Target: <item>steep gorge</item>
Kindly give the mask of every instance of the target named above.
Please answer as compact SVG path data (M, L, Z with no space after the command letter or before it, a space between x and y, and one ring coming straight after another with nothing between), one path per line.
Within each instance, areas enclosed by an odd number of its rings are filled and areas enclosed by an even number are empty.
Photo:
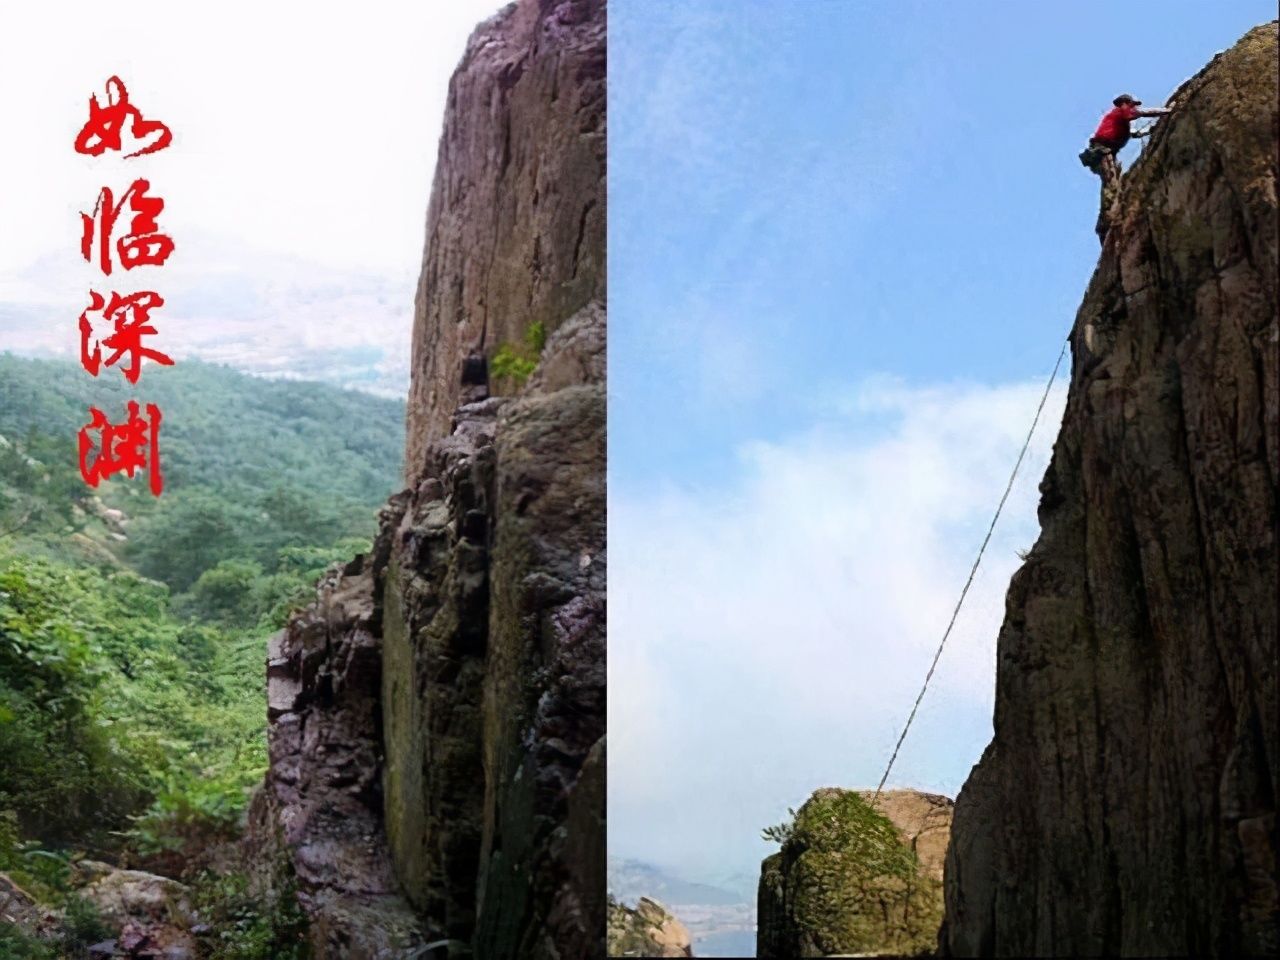
M1280 703L1277 699L1277 482L1280 465L1277 310L1277 47L1275 22L1255 28L1174 94L1175 113L1159 122L1143 155L1123 179L1119 208L1072 332L1073 371L1065 417L1040 494L1041 537L1011 583L999 641L994 737L957 800L945 880L946 914L940 947L949 955L1259 955L1280 950L1276 865Z
M406 454L406 488L384 507L374 549L323 580L316 601L272 641L268 670L270 771L252 807L249 846L263 862L283 862L293 874L316 956L351 958L462 954L485 958L598 956L604 944L605 506L605 8L604 0L518 0L478 27L452 80L427 221L426 252L416 301Z

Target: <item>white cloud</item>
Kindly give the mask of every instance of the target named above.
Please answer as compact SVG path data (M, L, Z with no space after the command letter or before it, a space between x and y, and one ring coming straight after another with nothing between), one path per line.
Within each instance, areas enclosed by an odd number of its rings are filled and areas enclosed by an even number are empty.
M98 278L58 255L47 256L9 278L0 278L0 351L76 358L80 344L75 320L88 305L90 288L105 294L111 290L154 289L165 299L152 318L159 333L145 344L178 359L197 357L257 374L322 380L390 396L404 396L408 382L413 275L407 271L396 277L373 271L334 268L196 232L184 238L192 258L152 272L145 282Z
M731 489L663 489L644 496L613 495L610 506L610 852L670 864L703 876L752 868L769 848L757 841L759 830L822 785L874 786L928 665L1034 412L1043 383L915 388L880 380L828 404L841 415L783 441L743 446L739 482ZM1036 485L1044 470L1065 395L1058 388L1037 432L1037 439L890 783L955 793L989 737L994 677L994 646L1008 578L1019 562L1015 551L1034 542Z

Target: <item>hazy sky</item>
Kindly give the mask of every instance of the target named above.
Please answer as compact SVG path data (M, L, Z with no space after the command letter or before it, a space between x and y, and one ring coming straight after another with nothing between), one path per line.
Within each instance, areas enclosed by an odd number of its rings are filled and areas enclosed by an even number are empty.
M448 4L384 0L364 3L234 2L194 5L144 0L131 3L63 2L6 5L0 16L0 96L5 104L6 142L0 165L0 348L76 351L75 323L96 273L78 257L79 211L90 209L104 184L120 193L135 176L147 176L166 203L159 225L175 238L176 250L166 267L133 269L126 282L149 281L170 300L156 321L173 346L254 368L343 375L342 355L369 380L404 381L414 284L422 254L426 208L448 81L476 24L503 6L496 0L452 0ZM90 159L74 153L72 141L88 114L88 100L113 73L125 80L132 103L174 129L173 146L147 157L123 160L113 153Z
M874 787L926 669L1095 263L1098 182L1076 158L1114 96L1126 90L1157 106L1216 52L1274 14L1273 2L937 2L742 0L616 2L610 10L610 853L674 866L691 879L753 878L770 846L758 834L821 786ZM1037 534L1035 492L1060 415L1059 393L890 782L955 794L990 737L995 641L1009 575Z

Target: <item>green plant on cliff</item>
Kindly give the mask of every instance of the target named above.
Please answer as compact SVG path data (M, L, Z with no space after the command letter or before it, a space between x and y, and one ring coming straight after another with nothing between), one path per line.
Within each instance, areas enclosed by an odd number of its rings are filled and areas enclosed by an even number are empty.
M826 790L818 792L797 811L790 822L765 829L765 837L782 843L781 859L774 864L776 884L784 881L791 892L787 904L789 922L798 932L800 953L808 957L840 953L915 953L932 948L941 919L941 884L921 874L916 855L903 841L896 827L854 791Z
M762 839L781 844L785 844L791 839L796 812L794 808L788 808L788 814L791 819L762 829Z
M545 325L540 321L534 321L526 330L521 344L504 343L499 347L490 361L489 368L493 379L499 381L507 380L519 387L523 384L536 368L546 341Z

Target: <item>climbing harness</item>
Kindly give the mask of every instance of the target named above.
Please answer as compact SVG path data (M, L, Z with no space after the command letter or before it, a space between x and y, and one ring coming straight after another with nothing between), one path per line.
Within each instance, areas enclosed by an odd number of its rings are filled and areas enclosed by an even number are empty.
M951 633L983 556L1027 452L1029 445L1070 342L1069 337L1063 345L1038 406L1006 487L997 507L952 614L912 708L877 787L871 803L872 808L876 805L895 761L937 666L944 647Z
M1082 165L1096 172L1100 167L1103 160L1109 151L1104 148L1091 144L1078 156Z

